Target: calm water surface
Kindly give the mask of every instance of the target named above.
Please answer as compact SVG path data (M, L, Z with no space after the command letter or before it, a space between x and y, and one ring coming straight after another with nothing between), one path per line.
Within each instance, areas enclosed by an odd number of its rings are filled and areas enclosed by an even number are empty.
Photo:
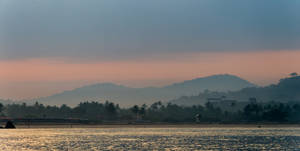
M79 150L77 151L84 150L277 150L300 150L300 128L68 128L53 129L18 129L10 130L0 129L0 150Z

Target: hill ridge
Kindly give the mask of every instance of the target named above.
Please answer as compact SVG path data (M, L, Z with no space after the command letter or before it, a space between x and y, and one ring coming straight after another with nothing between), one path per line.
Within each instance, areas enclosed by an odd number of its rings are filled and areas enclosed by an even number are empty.
M241 89L247 87L254 87L257 86L237 76L226 74L219 74L215 75L197 78L161 87L152 87L134 88L109 82L102 83L98 83L84 86L52 95L47 97L43 97L32 100L51 105L58 105L65 104L73 106L79 103L84 101L99 100L103 101L107 100L115 102L123 106L126 106L134 104L141 104L145 103L149 104L158 101L168 101L179 97L183 95L194 95L199 93L205 90L205 89L223 91L229 91Z

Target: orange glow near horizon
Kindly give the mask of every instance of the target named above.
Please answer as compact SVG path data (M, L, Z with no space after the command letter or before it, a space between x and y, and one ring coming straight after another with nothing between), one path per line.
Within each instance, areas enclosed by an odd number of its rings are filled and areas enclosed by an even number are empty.
M27 60L20 60L0 61L0 97L17 99L26 98L30 98L49 95L60 92L67 89L72 89L86 84L90 84L100 82L114 82L118 84L122 84L135 87L154 86L160 86L172 83L210 75L227 73L239 76L254 83L261 85L265 85L277 82L280 78L285 77L292 72L300 72L300 51L262 51L258 52L234 52L194 53L180 53L147 58L117 61L99 61L87 62L66 61L64 59L44 58L45 59L38 58Z

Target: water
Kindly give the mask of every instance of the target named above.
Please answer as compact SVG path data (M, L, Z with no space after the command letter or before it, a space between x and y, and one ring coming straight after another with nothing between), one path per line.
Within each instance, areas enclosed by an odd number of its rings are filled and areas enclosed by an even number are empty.
M10 130L4 129L0 129L0 150L79 150L77 151L86 150L277 150L300 150L300 128L59 128L53 129L14 129Z

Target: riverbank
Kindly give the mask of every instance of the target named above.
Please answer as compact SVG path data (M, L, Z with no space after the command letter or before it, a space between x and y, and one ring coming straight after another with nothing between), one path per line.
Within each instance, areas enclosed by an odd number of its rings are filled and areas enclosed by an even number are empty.
M73 124L69 123L71 124L31 124L33 125L16 124L17 129L18 128L216 128L221 127L236 128L234 127L241 128L267 128L294 127L299 127L300 129L300 124Z

